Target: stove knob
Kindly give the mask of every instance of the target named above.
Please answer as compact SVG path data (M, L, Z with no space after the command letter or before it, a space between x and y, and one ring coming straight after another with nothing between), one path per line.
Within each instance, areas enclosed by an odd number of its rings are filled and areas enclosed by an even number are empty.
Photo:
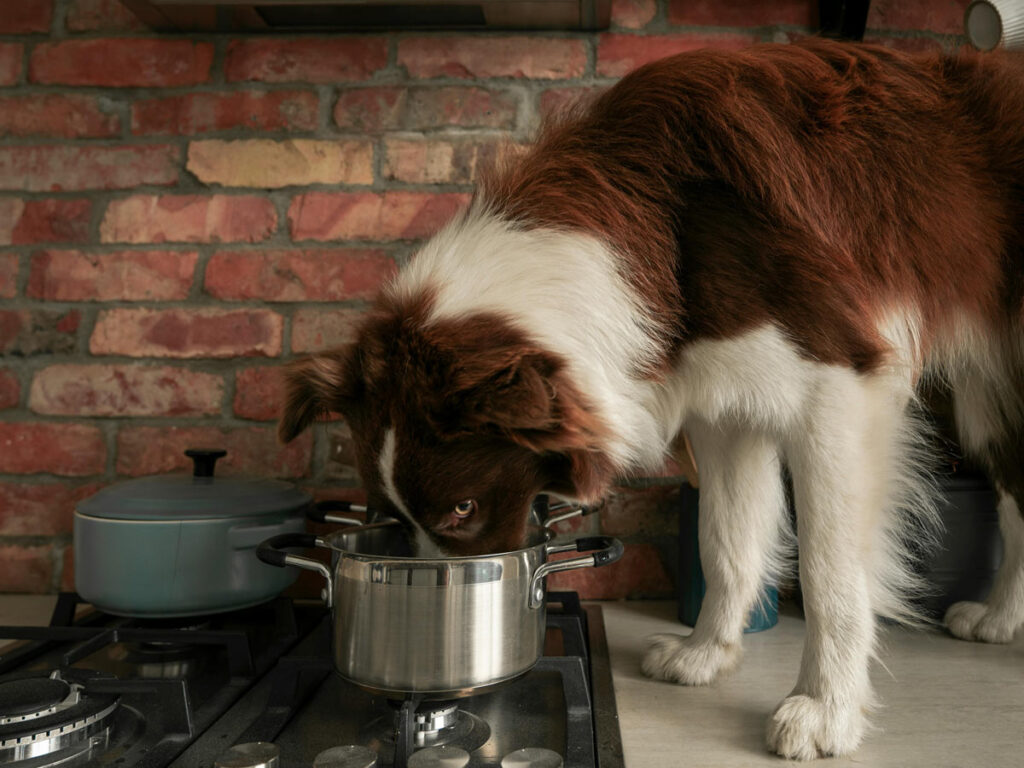
M314 759L313 768L377 768L377 754L369 748L355 745L346 745L331 748L320 753Z
M280 761L280 750L275 744L268 742L252 742L234 746L217 758L214 764L214 768L278 768Z
M414 753L408 760L408 768L464 768L471 762L469 753L458 747L442 745L422 749Z
M501 762L501 768L560 768L564 765L562 757L557 752L541 748L527 748L514 751L504 756Z

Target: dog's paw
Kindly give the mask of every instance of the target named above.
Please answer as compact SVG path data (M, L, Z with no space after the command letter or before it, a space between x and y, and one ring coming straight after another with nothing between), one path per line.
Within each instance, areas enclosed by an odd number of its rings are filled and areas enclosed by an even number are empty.
M1018 623L994 610L984 603L964 601L956 603L949 607L945 615L945 623L952 634L956 637L964 640L994 643L1009 643L1013 638Z
M804 695L792 695L783 700L768 722L767 743L769 750L785 758L800 760L809 760L824 756L837 756L850 754L858 747L863 737L865 726L864 712L829 706L820 700Z
M726 645L721 643L693 642L690 638L672 634L657 634L648 638L649 646L642 663L642 671L649 677L686 685L707 685L720 673L732 669L739 661L741 653L739 644Z

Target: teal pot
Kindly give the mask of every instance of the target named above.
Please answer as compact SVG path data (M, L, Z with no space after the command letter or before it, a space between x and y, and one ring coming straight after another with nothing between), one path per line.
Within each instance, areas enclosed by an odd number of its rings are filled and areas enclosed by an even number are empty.
M305 515L313 506L311 496L290 484L274 480L251 480L214 476L214 463L225 451L188 450L195 466L192 474L146 477L111 485L78 504L74 516L75 587L82 599L111 614L135 617L167 617L200 615L244 608L273 599L296 579L298 570L268 567L254 555L257 544L271 536L305 531Z

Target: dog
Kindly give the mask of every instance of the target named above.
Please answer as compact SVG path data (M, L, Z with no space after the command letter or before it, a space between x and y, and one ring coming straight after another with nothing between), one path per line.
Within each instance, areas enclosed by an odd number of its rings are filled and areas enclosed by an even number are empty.
M767 746L782 757L804 759L852 753L862 741L873 699L868 666L876 651L876 616L913 623L918 618L908 598L921 588L911 557L936 523L924 462L917 390L923 379L951 388L962 447L986 467L998 491L1005 556L987 601L952 605L945 622L957 638L1006 643L1024 620L1024 82L1024 56L1007 52L913 55L867 45L811 40L791 45L759 45L740 52L694 51L656 61L629 74L587 106L549 123L527 150L482 178L467 209L435 235L383 291L353 344L292 364L279 435L290 441L324 411L341 413L350 425L368 502L405 522L421 555L469 555L521 547L531 499L540 492L586 503L600 501L617 477L658 469L681 435L687 436L700 470L700 548L708 590L693 634L655 636L642 663L646 675L678 683L704 685L738 663L745 619L766 585L784 574L795 536L808 634L796 686L769 718ZM791 474L797 533L791 532L782 467Z

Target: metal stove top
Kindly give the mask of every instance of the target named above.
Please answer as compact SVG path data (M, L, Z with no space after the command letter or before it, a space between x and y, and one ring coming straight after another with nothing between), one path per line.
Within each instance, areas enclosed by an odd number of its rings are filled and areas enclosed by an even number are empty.
M601 608L581 605L574 593L549 593L546 654L529 673L497 690L451 702L390 702L365 692L336 675L331 660L329 618L321 607L296 604L283 598L253 609L195 621L153 623L94 614L74 622L75 595L62 595L50 627L0 627L0 638L26 641L0 656L0 764L23 768L83 765L159 768L212 768L234 747L275 756L266 764L282 768L307 768L333 754L339 766L341 757L368 756L375 768L416 768L416 764L477 767L506 765L621 768L623 760Z

